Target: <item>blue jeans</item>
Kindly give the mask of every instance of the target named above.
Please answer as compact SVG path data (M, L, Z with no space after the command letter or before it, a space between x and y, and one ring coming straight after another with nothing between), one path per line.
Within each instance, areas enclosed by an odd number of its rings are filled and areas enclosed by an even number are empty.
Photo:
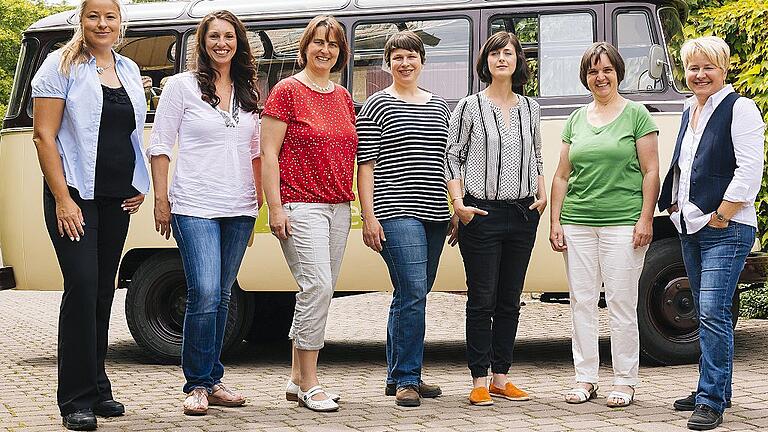
M244 216L210 219L172 214L172 230L181 254L187 285L186 313L184 318L182 348L182 367L186 382L182 390L186 393L197 387L205 388L210 392L213 386L221 381L224 371L220 358L226 325L231 289L235 281L255 221L254 217Z
M755 240L756 228L731 221L727 228L719 229L706 226L696 233L680 235L684 261L699 319L701 355L699 363L700 376L696 396L696 404L705 404L722 415L725 409L726 401L731 400L734 341L731 307L736 285L748 254Z
M388 267L394 290L388 320L386 351L388 368L387 383L395 383L398 387L420 384L423 358L426 298L434 283L447 229L447 223L424 222L414 218L396 218L380 221L386 237L381 254Z

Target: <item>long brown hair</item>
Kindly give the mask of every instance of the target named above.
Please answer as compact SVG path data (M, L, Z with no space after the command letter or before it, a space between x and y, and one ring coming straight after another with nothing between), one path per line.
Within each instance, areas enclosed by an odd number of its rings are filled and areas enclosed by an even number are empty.
M231 24L235 30L237 45L236 51L231 63L230 76L233 82L236 103L246 112L255 112L258 108L259 95L255 86L257 71L244 24L233 14L225 9L210 13L203 18L197 29L195 38L197 45L195 55L195 65L194 69L203 100L216 108L221 102L215 91L215 81L219 76L219 72L213 68L211 60L205 48L205 37L211 22L217 19L225 21Z
M61 49L61 57L59 65L59 72L65 75L69 75L72 66L84 63L90 59L91 53L87 48L84 36L82 21L85 13L87 4L89 0L82 0L79 4L76 14L78 17L78 22L73 36ZM116 44L120 44L124 36L127 24L127 20L120 0L112 0L113 4L117 7L121 23L120 28L120 32Z

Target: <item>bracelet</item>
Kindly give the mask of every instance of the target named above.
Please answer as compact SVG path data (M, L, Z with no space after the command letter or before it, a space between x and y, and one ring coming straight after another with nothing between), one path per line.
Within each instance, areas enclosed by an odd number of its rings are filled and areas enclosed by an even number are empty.
M463 202L463 197L455 197L457 198L452 198L451 201L452 206L456 200L462 200Z

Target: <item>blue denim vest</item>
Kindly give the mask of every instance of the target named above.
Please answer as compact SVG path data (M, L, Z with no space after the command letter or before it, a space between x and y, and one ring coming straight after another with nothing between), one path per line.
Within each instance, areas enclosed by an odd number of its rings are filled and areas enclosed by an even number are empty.
M717 107L712 114L702 134L694 159L691 174L691 182L689 200L705 214L714 212L722 201L725 192L733 178L736 167L736 159L731 136L731 126L733 114L733 106L740 96L736 93L729 93ZM664 181L658 203L659 210L663 211L671 207L673 200L672 189L676 166L679 160L682 141L689 123L690 107L683 114L672 161Z

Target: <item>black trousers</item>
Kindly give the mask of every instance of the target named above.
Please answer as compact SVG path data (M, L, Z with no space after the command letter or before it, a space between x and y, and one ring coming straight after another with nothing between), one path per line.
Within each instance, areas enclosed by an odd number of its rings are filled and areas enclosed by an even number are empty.
M84 234L79 241L71 241L68 236L59 236L54 197L46 185L43 195L46 226L54 247L63 276L64 290L60 308L58 342L58 383L57 400L62 417L78 409L91 408L100 401L112 399L111 385L104 367L108 340L108 332L111 309L115 290L115 279L129 224L129 214L121 209L122 199L114 198L81 199L76 189L70 187L70 194L82 212L85 223Z
M513 349L520 315L520 299L540 217L538 211L527 209L533 202L533 198L511 201L479 200L465 195L464 204L487 210L488 216L476 215L465 227L460 221L458 239L464 263L467 281L466 329L467 361L473 378L488 376L488 367L494 373L506 374L511 366Z

